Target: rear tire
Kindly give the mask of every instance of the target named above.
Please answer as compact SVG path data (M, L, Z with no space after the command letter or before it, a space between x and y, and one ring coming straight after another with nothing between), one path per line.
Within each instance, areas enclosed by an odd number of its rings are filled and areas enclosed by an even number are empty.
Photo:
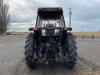
M75 38L73 34L72 33L68 33L67 36L67 41L66 39L67 43L67 47L68 51L67 49L68 62L66 63L66 67L69 69L73 69L76 63L77 57L77 50Z
M37 64L37 63L34 59L34 47L35 43L34 38L34 34L32 33L30 33L27 38L26 42L25 43L25 58L27 66L31 69L32 69L36 68Z

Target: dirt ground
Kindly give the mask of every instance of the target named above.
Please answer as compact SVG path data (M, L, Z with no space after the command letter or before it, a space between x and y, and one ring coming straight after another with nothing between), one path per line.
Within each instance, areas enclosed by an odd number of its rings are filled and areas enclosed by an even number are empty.
M88 42L84 42L83 39L76 39L78 47L78 55L79 53L77 63L74 69L72 70L68 70L64 65L62 61L54 63L51 65L46 65L43 63L39 63L38 67L34 70L31 70L26 66L24 58L24 47L25 39L27 35L4 35L6 36L2 35L4 36L0 36L0 75L100 75L100 69L99 64L97 65L89 61L92 61L88 55L89 54L86 55L84 46L85 47L84 43L87 43L88 45ZM97 43L97 40L93 40L96 41ZM100 57L97 58L100 59ZM87 60L86 58L87 55ZM86 39L85 41L87 41ZM91 44L90 46L92 46ZM87 49L89 49L88 47Z

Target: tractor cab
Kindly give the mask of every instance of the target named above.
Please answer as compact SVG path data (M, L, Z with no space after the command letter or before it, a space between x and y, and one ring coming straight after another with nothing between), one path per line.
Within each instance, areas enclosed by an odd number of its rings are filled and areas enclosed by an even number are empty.
M49 36L47 35L51 36L49 35L55 36L59 34L60 33L58 33L60 28L63 27L65 27L64 19L63 15L63 11L62 8L39 8L38 10L38 14L37 18L36 27L42 29L42 35L45 36Z
M38 11L38 15L37 19L38 17L37 21L37 25L35 26L40 27L44 27L48 24L52 24L56 27L64 27L65 23L64 25L63 11L62 8L39 8Z
M51 40L50 39L50 38L57 39L59 39L56 41L60 40L58 41L62 40L60 39L64 26L65 28L65 23L64 19L63 12L62 8L39 8L38 11L37 19L36 23L36 27L35 28L39 31L41 32L39 33L42 33L37 36L41 36L41 41L44 42ZM33 29L35 33L38 32L36 31Z

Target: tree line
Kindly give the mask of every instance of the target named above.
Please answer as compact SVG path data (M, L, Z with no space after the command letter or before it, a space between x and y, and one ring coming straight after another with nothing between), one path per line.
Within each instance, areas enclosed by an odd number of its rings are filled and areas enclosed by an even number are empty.
M5 33L3 32L7 31L7 26L9 23L10 17L9 10L9 6L6 4L5 4L3 0L0 0L0 33Z

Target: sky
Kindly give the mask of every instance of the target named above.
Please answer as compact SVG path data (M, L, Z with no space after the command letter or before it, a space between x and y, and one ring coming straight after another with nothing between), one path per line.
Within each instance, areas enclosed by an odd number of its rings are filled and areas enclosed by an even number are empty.
M27 31L29 27L34 27L35 25L36 18L37 14L37 9L40 7L62 7L63 9L66 23L66 27L70 26L69 25L69 13L68 15L69 11L68 8L71 8L72 10L72 27L74 32L82 32L80 31L89 32L96 32L100 31L100 0L4 0L7 5L8 3L9 7L9 12L11 17L10 18L10 23L8 27L8 30L19 31Z

